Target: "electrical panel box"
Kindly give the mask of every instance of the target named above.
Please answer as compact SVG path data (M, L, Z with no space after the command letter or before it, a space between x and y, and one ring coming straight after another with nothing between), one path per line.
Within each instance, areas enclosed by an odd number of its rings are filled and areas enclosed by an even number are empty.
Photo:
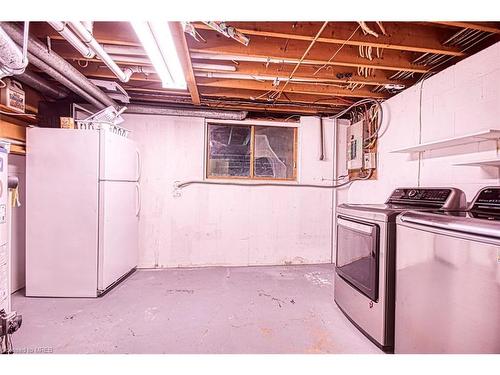
M347 132L347 166L348 170L355 170L363 168L363 136L364 130L363 121L360 121L349 126Z

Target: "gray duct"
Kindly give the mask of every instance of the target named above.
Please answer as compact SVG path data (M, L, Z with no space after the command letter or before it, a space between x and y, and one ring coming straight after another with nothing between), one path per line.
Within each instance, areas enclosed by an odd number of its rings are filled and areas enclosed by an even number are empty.
M41 93L56 99L62 99L68 96L68 91L66 90L55 87L47 81L38 75L33 72L26 69L24 73L16 77L16 79L31 87Z
M28 63L27 61L24 61L23 54L21 50L0 26L0 78L10 75L17 75L23 73ZM20 44L22 45L23 37L21 32L21 40Z
M202 117L210 119L235 120L244 120L249 112L243 111L232 111L210 110L186 109L172 108L129 104L131 105L127 105L127 114L135 114L158 115L174 116L195 117Z
M74 92L81 96L100 109L109 106L119 107L112 99L93 84L81 73L60 56L51 51L49 52L43 44L35 38L29 36L29 44L28 49L30 53L30 57L36 57L46 65L51 68L48 74L53 76L57 80ZM22 45L23 41L23 33L14 25L1 21L0 25L11 38L18 44ZM59 79L62 75L66 78L65 83ZM52 74L55 70L58 72L57 78ZM80 88L77 93L75 86ZM74 85L67 85L68 81ZM82 95L81 92L87 93L87 95ZM89 96L93 98L91 102ZM45 69L38 67L45 71Z
M82 89L56 70L41 60L33 54L30 53L28 54L30 63L37 67L51 76L56 80L94 106L99 109L104 109L106 106Z

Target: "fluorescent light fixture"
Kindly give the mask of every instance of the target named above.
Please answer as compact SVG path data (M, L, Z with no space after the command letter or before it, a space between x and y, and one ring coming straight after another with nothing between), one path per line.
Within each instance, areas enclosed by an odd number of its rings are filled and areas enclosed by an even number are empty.
M183 70L171 32L167 21L160 22L160 21L147 22L141 21L132 21L131 24L156 71L162 82L162 88L185 89L187 88Z

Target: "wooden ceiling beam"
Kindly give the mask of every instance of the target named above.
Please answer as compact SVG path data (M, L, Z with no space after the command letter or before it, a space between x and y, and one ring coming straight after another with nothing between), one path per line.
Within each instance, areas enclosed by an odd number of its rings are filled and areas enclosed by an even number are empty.
M292 40L279 43L270 39L259 37L254 37L249 45L245 46L223 36L219 38L219 34L215 34L212 38L207 39L206 43L189 40L189 48L193 59L225 60L268 62L297 64L308 46L308 42ZM358 47L344 46L341 50L336 46L322 44L322 46L314 46L301 64L306 64L357 67L395 71L408 71L420 73L429 72L429 68L410 63L418 54L407 52L384 51L381 58L376 58L376 51L372 49L372 60L360 57Z
M356 29L357 25L353 22L330 22L329 26L316 43L343 44L354 46L369 46L373 48L379 48L424 53L433 53L454 56L463 56L464 53L455 48L441 46L434 30L428 30L406 22L395 23L391 22L383 22L388 36L380 35L377 39L370 35L362 35L361 29L350 41L349 38ZM247 35L293 40L310 41L314 39L314 30L319 27L313 23L273 22L227 22L232 26L236 27L241 32ZM200 30L208 30L213 31L210 27L202 23L194 23L195 27Z
M371 76L367 77L357 75L357 69L350 67L335 67L329 66L321 70L317 74L316 72L322 65L301 65L293 76L295 77L325 79L337 79L345 83L349 81L366 84L376 85L390 83L395 83L398 81L389 78L395 73L381 70L374 70ZM236 66L236 73L255 75L289 76L293 69L293 65L289 64L269 64L258 62L241 61ZM349 78L338 79L336 74L340 74L341 77L347 74L352 76ZM196 60L209 63L211 61L205 60Z
M353 97L362 98L368 97L384 99L388 97L388 95L383 93L375 93L365 88L362 88L353 90L337 87L332 87L332 85L304 84L298 85L294 83L290 83L286 87L283 92L288 93L311 94L327 96ZM213 79L201 78L197 80L199 86L219 87L224 88L247 89L262 91L266 92L267 91L274 92L279 90L279 87L277 88L273 86L272 82L262 82L246 80L228 79Z
M326 106L316 105L309 103L266 103L258 102L250 103L233 101L221 101L217 102L217 98L208 97L208 98L203 99L201 105L209 108L228 109L235 109L264 112L303 113L336 113L341 109L348 106L348 104L344 104L340 106ZM183 106L191 103L177 97L161 96L152 97L144 93L137 92L130 97L133 102L148 102L161 103L171 105Z
M497 23L487 23L465 22L457 22L439 21L435 21L431 23L433 23L448 26L459 28L466 28L491 33L500 34L500 29L497 25Z
M85 75L92 78L102 78L112 80L116 77L111 73L107 67L94 63L89 64L87 67L83 68L75 62L71 64ZM133 87L134 85L141 86L147 85L153 87L159 87L161 81L157 75L152 73L147 75L136 73L132 75L128 85ZM363 77L355 77L355 78L340 80L330 79L329 83L333 85L355 83L373 86L382 85L388 83L395 82L394 80L380 81L368 81L368 79ZM250 81L258 81L259 75L255 74L253 75L252 70L248 70L248 67L237 66L243 70L239 71L253 76L257 79L247 79ZM310 86L316 83L301 83L293 82L296 86L305 85ZM410 86L415 80L411 80L409 81L404 81L405 86ZM194 75L203 73L195 71ZM280 74L285 76L287 75L282 73ZM232 79L230 78L222 78L225 79ZM200 76L198 79L202 79Z
M331 113L336 113L340 111L334 108L330 109L319 109L312 107L299 107L293 108L276 105L267 104L261 105L254 105L238 104L224 103L224 105L218 106L216 107L208 105L209 108L224 109L232 109L245 110L257 112L268 112L275 113L277 112L291 114L315 114L328 112Z
M189 92L190 92L193 104L198 105L200 104L200 99L192 66L191 59L184 32L182 26L180 22L169 22L170 28L172 33L172 37L177 50L179 59L181 63Z
M390 77L393 73L378 70L373 71L372 75L368 77L358 76L356 70L352 68L334 68L324 69L316 75L314 74L319 66L309 65L304 65L298 69L294 77L336 84L343 84L354 83L375 86L396 83L403 83L408 86L415 82L417 78L401 81L390 79ZM193 68L194 74L202 76L210 75L210 72L217 74L227 75L229 77L235 74L244 74L257 79L262 76L287 78L293 69L293 65L285 65L269 64L246 62L240 62L236 67L236 72L227 72L211 71L204 69L200 69ZM94 61L89 61L88 65L84 68L79 65L76 61L70 61L74 67L78 69L84 74L96 77L108 78L113 79L113 75L106 66L98 60ZM154 73L145 74L143 73L134 73L131 77L130 81L152 82L160 82L160 78ZM351 74L350 78L337 79L336 73L345 74Z
M301 58L276 55L258 54L233 54L222 51L210 51L194 48L190 48L192 58L195 60L201 59L225 61L242 61L263 62L270 61L270 63L289 64L297 64ZM340 61L335 59L331 61L323 59L304 59L302 62L303 65L318 65L337 66L355 68L366 68L386 70L395 72L400 71L419 73L423 74L432 71L430 69L420 66L407 63L399 65L388 65L381 63L372 63L368 60L364 60L354 57L353 60L347 60Z
M266 103L265 99L255 99L262 95L262 92L257 90L243 89L218 88L214 87L200 87L200 96L205 97L227 99L240 99L254 102L255 104L260 103ZM333 97L330 100L324 96L320 96L313 94L304 94L288 93L279 98L276 103L286 103L290 104L297 103L311 105L327 105L337 107L353 104L354 100L346 100L345 98Z
M341 97L332 96L330 98L314 93L301 94L293 93L286 93L275 103L289 104L298 103L310 105L321 105L340 106L352 104L356 100L351 100ZM253 100L250 98L256 98L262 95L262 91L249 89L241 89L210 87L205 87L201 86L199 90L201 97L218 97L228 99L233 98L251 101L255 102L255 104L259 103L258 100ZM160 84L156 82L156 86L144 87L138 87L125 84L124 88L132 95L143 93L160 97L170 96L174 100L183 100L182 97L190 94L186 93L182 93L170 91L166 89L162 89ZM264 98L259 101L265 102Z
M336 78L335 75L328 77L315 77L311 75L307 76L302 74L295 74L291 83L300 84L307 84L322 83L336 85L346 85L350 83L361 85L378 86L398 82L394 80L377 80L371 77L361 77L354 75L350 78L340 79ZM272 81L277 80L281 82L286 82L289 76L284 72L276 72L278 74L273 74L274 72L256 72L248 73L244 71L230 72L217 72L195 71L195 76L199 78L235 79L243 79L261 81Z

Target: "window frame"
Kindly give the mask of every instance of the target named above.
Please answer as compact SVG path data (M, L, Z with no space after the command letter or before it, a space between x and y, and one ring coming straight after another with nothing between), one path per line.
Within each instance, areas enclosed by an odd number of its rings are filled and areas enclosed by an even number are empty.
M230 122L222 120L213 120L211 121L206 121L205 142L205 152L204 173L205 179L214 180L239 180L250 181L255 180L291 182L298 182L298 127L293 124L290 124L266 122L259 123L242 121L243 122ZM246 127L250 129L250 171L249 176L213 176L209 175L210 152L210 136L209 129L210 125ZM288 178L259 177L254 175L255 163L255 131L257 127L269 127L272 126L282 128L289 128L293 129L293 166L292 177Z

